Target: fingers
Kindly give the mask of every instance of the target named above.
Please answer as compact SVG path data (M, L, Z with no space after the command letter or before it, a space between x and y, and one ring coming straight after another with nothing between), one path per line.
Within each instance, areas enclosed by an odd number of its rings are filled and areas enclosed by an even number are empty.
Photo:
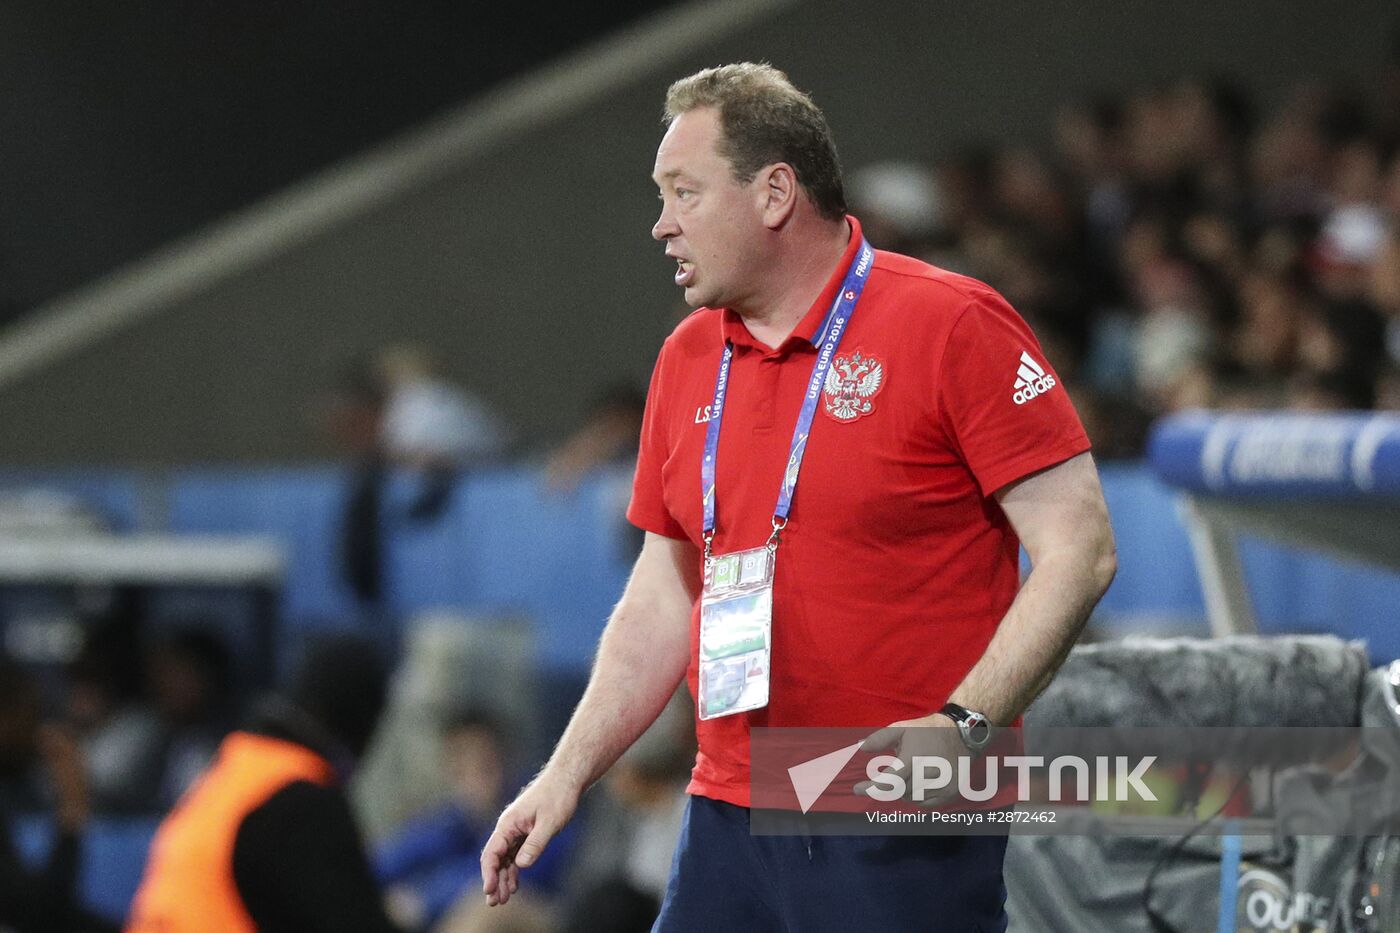
M488 905L493 906L507 903L513 894L517 893L519 886L519 869L513 861L507 861L493 874L491 888L487 893Z
M535 784L502 813L493 832L483 848L480 860L483 893L491 906L506 903L518 889L520 869L529 867L536 862L547 845L572 815L577 798L550 792Z
M526 834L521 830L504 830L499 825L484 847L480 859L483 887L489 905L494 906L507 903L519 886L519 869L533 864L557 830L554 823L538 823Z
M482 851L480 862L483 884L483 893L493 899L499 892L500 874L509 862L511 843L510 837L498 827L488 840Z
M503 904L507 902L510 896L509 873L508 867L504 867L498 873L498 879L495 897L493 904Z
M480 858L480 868L483 886L483 893L489 897L495 894L497 881L496 876L496 857L491 850L491 846L489 842Z
M518 888L518 871L512 864L507 864L493 873L490 885L491 891L486 895L489 906L495 906L506 903Z
M557 829L553 823L543 820L537 820L536 824L525 839L514 859L514 864L523 868L533 864L555 833Z
M871 752L889 749L893 749L898 752L908 721L897 721L871 734L862 742L860 751ZM859 796L870 796L870 789L876 786L874 781L859 781L853 788L853 793Z
M896 747L903 734L905 727L901 721L876 731L869 736L862 742L861 751L872 752Z
M884 794L880 796L872 795L872 790L881 789L881 785L868 780L859 782L853 786L852 791L855 796L870 797L883 803L893 803L897 801L912 803L923 809L937 809L958 799L956 791L950 788L924 792L920 799L916 799L910 782L905 783L902 796L894 797ZM903 768L903 772L907 774L909 769Z

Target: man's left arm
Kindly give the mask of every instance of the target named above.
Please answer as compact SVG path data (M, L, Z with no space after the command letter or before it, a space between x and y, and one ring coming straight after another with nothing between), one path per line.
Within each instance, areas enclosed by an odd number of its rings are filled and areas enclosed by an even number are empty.
M982 656L948 700L983 715L995 726L1010 725L1048 684L1069 653L1092 610L1111 582L1116 571L1115 545L1098 476L1090 454L1086 452L1002 487L994 494L1029 554L1032 569ZM870 735L862 745L867 752L897 747L901 758L948 753L942 732L929 732L920 727L955 725L949 716L933 711L920 718L894 722Z
M982 657L951 695L950 701L983 714L995 725L1008 725L1023 712L1051 680L1076 641L1094 606L1106 591L1116 572L1116 551L1099 478L1091 456L1087 452L1008 485L994 494L1030 558L1031 570ZM946 717L934 715L938 725L948 724Z

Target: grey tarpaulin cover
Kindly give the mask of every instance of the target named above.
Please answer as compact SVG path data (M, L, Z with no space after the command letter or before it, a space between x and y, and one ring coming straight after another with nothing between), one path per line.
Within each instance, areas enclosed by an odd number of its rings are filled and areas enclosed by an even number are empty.
M1240 636L1216 639L1135 639L1077 646L1051 684L1025 715L1026 726L1263 727L1356 726L1359 721L1360 687L1370 665L1363 645L1329 636L1264 637Z
M1026 716L1027 726L1373 726L1400 731L1400 723L1382 699L1385 672L1368 672L1363 646L1325 637L1270 638L1244 637L1214 640L1139 640L1077 648L1056 680ZM1288 835L1278 830L1343 782L1392 786L1400 779L1400 760L1395 743L1369 748L1348 772L1338 775L1284 770L1276 780L1278 816L1272 831L1243 837L1237 888L1236 930L1295 930L1301 933L1353 929L1339 922L1355 883L1358 865L1370 863L1376 843L1365 839ZM1007 858L1008 905L1013 933L1128 933L1152 931L1143 907L1143 889L1150 869L1177 840L1169 837L1087 835L1012 837ZM1191 839L1177 859L1157 875L1152 904L1179 933L1217 931L1221 884L1221 838L1205 836ZM1077 818L1106 829L1125 818L1083 812Z

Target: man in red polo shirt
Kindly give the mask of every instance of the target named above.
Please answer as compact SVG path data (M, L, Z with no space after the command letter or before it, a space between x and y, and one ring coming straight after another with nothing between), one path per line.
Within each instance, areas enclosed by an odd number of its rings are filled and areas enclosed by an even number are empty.
M658 930L925 929L1004 929L1001 837L827 837L813 841L749 835L749 729L758 726L888 727L880 736L907 757L927 735L956 735L975 748L985 723L1011 724L1053 675L1115 571L1112 535L1087 440L1068 398L1028 327L997 293L982 283L869 247L846 208L834 146L821 111L773 67L745 64L705 70L672 85L654 175L663 205L653 233L676 263L675 279L696 311L666 341L653 373L629 518L648 533L635 571L603 637L590 685L548 766L500 819L482 858L484 889L494 904L508 899L523 868L572 814L579 796L651 722L683 675L697 699L699 751L689 790L693 795ZM1018 578L1018 543L1026 547L1033 571L1023 587Z

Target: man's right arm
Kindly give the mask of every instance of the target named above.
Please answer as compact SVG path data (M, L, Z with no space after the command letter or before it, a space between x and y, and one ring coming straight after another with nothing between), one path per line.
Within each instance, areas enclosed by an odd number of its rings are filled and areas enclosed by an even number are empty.
M699 589L699 557L692 543L649 533L623 594L603 633L589 684L551 758L538 776L502 814L481 855L483 889L491 904L505 903L518 887L518 867L527 867L573 814L583 792L603 774L658 716L684 675L689 655L690 612Z

